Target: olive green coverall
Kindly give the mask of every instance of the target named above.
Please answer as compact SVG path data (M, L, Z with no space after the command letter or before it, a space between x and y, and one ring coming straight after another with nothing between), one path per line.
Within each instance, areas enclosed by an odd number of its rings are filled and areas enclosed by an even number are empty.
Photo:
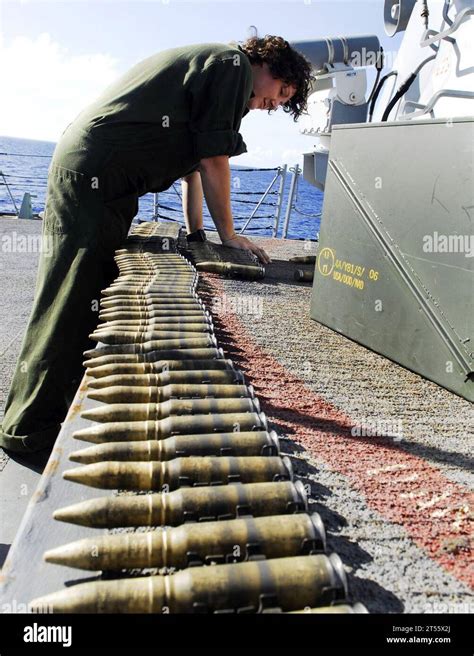
M98 323L100 293L118 274L113 252L121 247L138 209L138 198L145 193L162 191L170 187L173 182L196 169L201 159L221 155L235 156L248 150L238 131L252 92L253 77L250 61L238 44L207 43L164 50L139 63L108 88L67 127L55 149L49 171L43 230L44 248L40 258L33 305L7 401L0 433L0 446L16 451L36 451L53 445L83 375L83 351L94 346L88 336Z

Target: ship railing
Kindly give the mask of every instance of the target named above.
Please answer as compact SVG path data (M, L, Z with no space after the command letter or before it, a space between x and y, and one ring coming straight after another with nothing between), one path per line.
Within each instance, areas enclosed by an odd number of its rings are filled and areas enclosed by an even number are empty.
M277 235L282 211L287 171L287 164L280 167L270 168L246 168L239 169L231 168L231 200L234 222L237 232L244 235L246 231L256 230L260 231L271 230L273 237ZM152 220L156 221L160 219L175 220L178 213L182 217L182 198L178 187L180 182L175 182L169 189L163 192L153 194L153 213ZM274 172L273 178L264 190L249 189L247 175L256 172ZM204 219L206 224L206 230L212 231L216 229L208 226L211 218L205 210ZM179 199L178 207L171 205L177 195ZM176 215L169 216L169 212L176 212ZM268 225L261 225L262 220ZM268 212L262 215L262 211ZM167 214L160 211L165 210Z
M299 182L303 169L297 164L289 167L285 164L274 168L231 168L231 201L235 227L238 234L247 234L252 232L277 238L287 239L293 214L318 219L322 213L311 214L300 209L297 204ZM36 198L40 201L46 198L47 177L39 175L34 176L20 175L15 172L0 171L0 187L4 187L7 196L14 211L0 211L0 214L11 214L21 218L31 218L33 213L25 212L28 206L31 210L31 198ZM135 220L139 222L146 220L168 220L182 223L183 211L179 179L167 190L159 193L147 194L142 198L151 198L151 219L142 211ZM273 173L272 178L264 188L258 190L248 175L256 172ZM211 218L205 205L204 214L206 230L215 231ZM48 157L48 156L23 153L1 153L0 155L26 157ZM288 177L291 177L285 209L285 196ZM20 198L22 200L20 210L18 207ZM280 224L284 212L283 226ZM37 194L30 193L33 189ZM316 232L314 238L319 238Z
M234 221L238 234L244 234L251 231L269 232L273 238L287 238L293 211L302 216L316 219L320 218L321 213L306 213L297 206L298 186L302 170L298 164L290 167L285 164L279 167L269 168L251 168L239 169L231 168L232 181L231 186L231 199ZM153 221L163 220L180 221L177 216L182 217L182 198L179 189L179 182L175 182L169 189L163 192L153 194ZM274 176L264 189L256 190L242 189L242 180L251 172L274 172ZM290 172L291 178L282 230L279 235L281 217L283 213L286 181ZM204 220L207 231L215 231L214 227L208 227L211 220L209 214L204 211ZM258 212L267 207L274 208L264 215ZM178 206L171 205L177 196L179 200ZM267 225L261 224L262 219ZM315 239L319 238L316 232ZM254 206L248 209L248 205Z

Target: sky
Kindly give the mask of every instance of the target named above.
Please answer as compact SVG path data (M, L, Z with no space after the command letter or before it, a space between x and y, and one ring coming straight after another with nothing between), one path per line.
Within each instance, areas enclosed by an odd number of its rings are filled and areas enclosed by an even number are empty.
M250 34L250 27L255 25L259 37L268 34L280 35L289 41L313 39L328 36L377 33L385 50L394 56L399 45L399 38L390 39L384 35L383 0L348 1L290 0L223 0L210 2L201 0L138 0L0 0L0 87L3 96L0 108L0 135L51 141L56 142L67 125L114 80L139 61L160 50L190 43L244 41ZM313 138L300 134L300 124L280 109L272 115L260 110L250 111L242 121L241 131L249 152L232 159L232 165L263 166L302 163L302 153L313 150Z

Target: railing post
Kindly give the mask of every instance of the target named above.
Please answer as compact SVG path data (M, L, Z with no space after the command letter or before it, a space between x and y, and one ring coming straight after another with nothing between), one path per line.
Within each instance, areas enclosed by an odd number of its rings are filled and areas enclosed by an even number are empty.
M253 218L257 212L260 206L267 196L271 190L274 184L278 177L279 173L277 172L273 179L258 202L252 213L243 226L240 231L240 234L244 234L244 232Z
M286 239L287 237L293 202L298 182L298 178L301 171L297 163L294 167L290 167L290 170L293 174L290 186L289 196L288 199L284 224L282 238Z
M153 221L158 221L158 193L154 192L156 193L153 193Z
M0 175L2 178L6 187L7 191L9 195L15 210L16 215L18 216L19 212L19 211L14 198L12 194L5 176L2 171L0 171Z
M279 187L277 203L275 212L274 227L273 225L272 237L275 238L277 237L281 212L283 203L284 190L286 178L287 170L287 164L284 164L280 171L280 183Z

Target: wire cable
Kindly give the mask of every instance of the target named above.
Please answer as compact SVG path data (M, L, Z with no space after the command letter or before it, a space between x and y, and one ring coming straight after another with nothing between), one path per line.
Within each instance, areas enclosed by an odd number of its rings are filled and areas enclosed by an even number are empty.
M380 78L380 76L385 64L384 61L384 51L382 46L380 48L375 66L377 71L376 77L371 93L366 103L370 103L375 92Z
M392 110L397 103L400 99L410 88L422 68L430 61L436 58L436 53L427 58L422 62L418 66L401 85L392 99L387 106L383 114L381 121L386 122Z

